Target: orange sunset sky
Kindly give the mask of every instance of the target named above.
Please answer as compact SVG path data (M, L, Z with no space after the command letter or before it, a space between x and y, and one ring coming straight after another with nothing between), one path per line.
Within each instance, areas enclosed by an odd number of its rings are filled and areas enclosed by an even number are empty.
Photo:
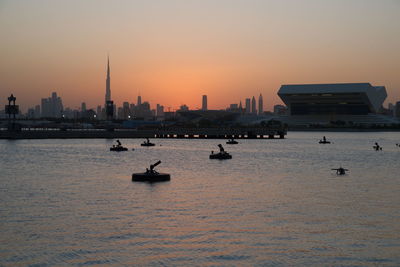
M110 55L112 98L119 107L124 100L134 104L138 94L151 103L152 109L158 103L175 110L183 103L194 109L201 107L201 95L208 95L209 109L221 109L246 98L263 94L266 109L271 110L273 105L281 102L276 94L281 84L354 82L369 82L374 85L385 85L389 96L385 103L400 101L400 1L394 0L371 1L367 0L201 0L145 0L141 1L61 0L10 1L0 0L0 110L4 106L7 97L13 92L23 111L39 103L41 98L47 97L55 90L62 98L65 106L77 108L85 101L90 109L104 103L107 53Z

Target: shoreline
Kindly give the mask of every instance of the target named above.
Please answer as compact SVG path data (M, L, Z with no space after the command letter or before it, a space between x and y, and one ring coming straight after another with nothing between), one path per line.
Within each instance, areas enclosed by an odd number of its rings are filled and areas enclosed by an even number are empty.
M29 139L119 139L141 139L145 138L166 139L230 139L234 134L234 139L258 139L262 140L285 139L285 136L291 132L350 132L354 133L377 132L400 132L400 129L370 129L348 128L290 128L281 135L277 132L265 135L248 132L234 133L209 132L206 134L202 133L202 134L190 132L188 133L177 132L161 133L157 131L146 130L134 131L126 131L122 130L112 131L89 131L85 130L81 131L24 131L16 132L0 131L0 139L8 140Z
M400 132L400 129L369 129L351 128L290 128L286 131L291 132Z
M0 139L61 139L94 138L92 139L101 138L107 139L120 138L149 138L172 139L227 139L231 138L240 139L283 139L288 132L284 129L249 128L241 129L225 129L221 128L195 129L173 128L175 129L159 130L124 130L118 129L110 131L105 129L101 130L42 130L0 131Z

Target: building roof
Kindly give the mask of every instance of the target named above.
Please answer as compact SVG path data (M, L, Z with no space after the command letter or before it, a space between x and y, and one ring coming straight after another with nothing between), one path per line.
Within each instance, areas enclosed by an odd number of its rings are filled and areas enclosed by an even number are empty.
M278 93L279 94L296 94L323 93L346 93L365 92L371 89L376 88L369 83L338 83L336 84L304 84L286 85L282 85Z
M286 85L282 85L278 92L278 94L288 107L295 100L297 95L310 95L317 94L315 95L331 94L335 95L348 94L353 94L358 93L365 96L366 98L364 101L368 102L368 104L372 110L376 112L382 105L387 96L386 89L384 86L373 86L369 83L338 83L334 84L302 84Z

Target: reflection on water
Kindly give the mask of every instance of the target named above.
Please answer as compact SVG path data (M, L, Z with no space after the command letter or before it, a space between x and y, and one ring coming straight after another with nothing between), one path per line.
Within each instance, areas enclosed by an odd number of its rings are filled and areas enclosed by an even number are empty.
M217 144L224 140L153 140L158 146L141 148L139 139L121 140L124 146L136 150L118 153L107 151L114 140L38 140L0 141L0 231L0 265L125 265L208 265L241 266L335 265L400 266L400 181L398 176L400 149L394 145L400 141L400 133L290 133L286 140L241 140L239 145L224 145L225 149L233 155L233 160L221 161L207 159L211 150L218 151ZM158 160L162 160L159 171L171 173L171 181L157 184L131 183L131 173L141 171ZM341 166L351 170L344 176L338 176L331 169ZM322 134L335 143L329 145L318 145ZM379 142L384 151L372 151L373 142Z

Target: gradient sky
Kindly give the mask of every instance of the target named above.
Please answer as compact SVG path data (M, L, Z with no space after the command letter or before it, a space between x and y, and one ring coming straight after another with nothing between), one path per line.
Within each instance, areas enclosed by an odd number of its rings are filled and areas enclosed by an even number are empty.
M138 93L154 107L157 102L174 110L184 103L192 109L201 107L201 95L208 94L209 109L218 109L262 93L267 110L271 110L273 105L281 102L276 94L281 84L355 82L369 82L374 85L385 85L388 92L387 102L400 101L400 0L273 0L140 0L134 1L68 0L0 1L0 103L2 107L12 91L23 110L40 103L40 99L48 96L55 90L63 99L65 105L76 109L84 100L90 108L104 103L107 52L110 54L112 99L120 106L123 101L136 102Z

